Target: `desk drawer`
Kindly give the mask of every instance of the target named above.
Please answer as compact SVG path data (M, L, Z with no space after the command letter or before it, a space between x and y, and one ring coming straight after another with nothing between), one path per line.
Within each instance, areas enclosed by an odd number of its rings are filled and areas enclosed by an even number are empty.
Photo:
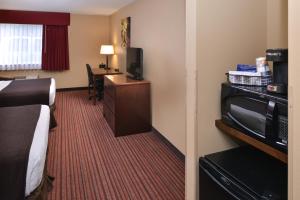
M103 115L111 129L112 129L113 132L115 132L115 118L114 113L111 112L111 111L105 103L103 106Z
M104 93L104 103L114 114L115 112L115 101L108 93Z
M115 99L116 91L116 89L113 83L111 83L106 77L104 80L104 93L110 96L111 96L112 99Z

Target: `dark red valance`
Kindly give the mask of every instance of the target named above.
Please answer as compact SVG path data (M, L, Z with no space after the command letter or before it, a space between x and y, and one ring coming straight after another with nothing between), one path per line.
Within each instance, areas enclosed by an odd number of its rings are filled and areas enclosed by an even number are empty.
M54 25L70 25L70 13L66 13L48 12L25 11L9 10L0 10L0 23L4 23L25 24L33 24Z

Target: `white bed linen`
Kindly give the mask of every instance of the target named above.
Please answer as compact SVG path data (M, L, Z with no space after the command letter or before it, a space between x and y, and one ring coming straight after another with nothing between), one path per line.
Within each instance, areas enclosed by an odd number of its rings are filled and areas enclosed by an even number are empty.
M54 78L51 78L51 82L49 92L49 104L50 106L54 104L55 100L56 92L56 83ZM12 81L0 81L0 91L2 90L9 85Z
M49 104L50 106L54 104L55 100L56 92L56 83L54 78L51 78L51 82L49 94Z
M29 154L28 166L27 167L26 181L25 196L27 196L37 188L40 184L43 177L43 173L45 165L47 148L48 144L48 139L50 119L50 110L48 106L44 105L42 105L39 119L35 130L31 147Z
M12 81L0 81L0 92L2 90L9 85Z

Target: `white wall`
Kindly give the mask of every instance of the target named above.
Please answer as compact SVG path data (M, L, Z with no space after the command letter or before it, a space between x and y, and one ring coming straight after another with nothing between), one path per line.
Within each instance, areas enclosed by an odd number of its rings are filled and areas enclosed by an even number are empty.
M220 109L220 99L221 83L226 81L225 73L239 63L255 64L255 57L264 56L267 45L267 1L257 0L248 1L230 0L223 1L215 0L187 0L186 2L192 12L194 11L193 6L197 6L196 10L197 16L190 14L186 15L192 17L187 30L191 35L187 35L188 47L193 46L189 38L191 36L194 41L197 45L197 49L186 49L187 52L196 53L197 67L197 77L187 76L192 80L188 81L187 94L191 93L192 99L187 98L189 102L197 101L197 112L194 118L194 111L188 107L187 114L192 119L197 119L195 123L188 123L187 131L188 137L186 163L187 163L186 196L187 200L198 199L198 160L200 156L234 147L236 145L231 138L227 137L216 128L214 124L216 119L221 118ZM197 37L193 39L194 26L195 22L197 26ZM193 70L193 66L186 66L188 70ZM196 145L193 144L193 139L198 141ZM197 133L193 133L196 126ZM193 90L196 85L197 91ZM186 57L193 59L193 56ZM196 84L194 80L197 80Z
M197 32L198 6L199 0L186 0L186 65L186 117L186 142L185 177L185 189L186 199L189 200L198 199L197 197L198 187L197 183L198 175L198 148L197 115L197 44Z
M299 76L300 72L299 64L300 62L300 25L300 12L299 14L300 6L300 0L289 0L289 10L288 15L289 19L288 23L289 29L288 37L289 36L288 42L289 50L289 132L288 145L289 143L288 156L289 184L289 200L296 200L300 199L300 133L300 104L299 106L300 98L300 88L299 90L300 80Z
M116 50L116 54L112 60L113 67L121 68L121 71L125 71L125 49L121 48L120 44L121 38L120 39L121 32L120 27L121 19L131 16L131 47L142 47L144 51L144 78L151 82L152 121L152 125L185 155L185 142L186 138L185 127L185 97L186 93L185 84L185 0L140 0L121 9L112 15L111 20L111 38Z
M264 56L267 43L266 38L267 28L267 16L266 12L267 6L266 1L258 0L245 1L231 0L222 1L216 0L201 0L199 4L198 29L198 48L197 52L198 58L198 134L198 154L199 156L232 147L233 143L232 139L225 136L214 125L215 120L220 118L220 99L221 83L226 81L225 73L234 68L238 63L255 64L256 57Z
M270 48L287 48L288 46L288 0L267 0L267 47Z

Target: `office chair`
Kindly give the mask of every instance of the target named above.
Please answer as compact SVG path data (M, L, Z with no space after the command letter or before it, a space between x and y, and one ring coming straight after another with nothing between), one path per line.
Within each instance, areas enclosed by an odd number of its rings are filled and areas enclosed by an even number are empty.
M97 95L98 99L101 99L102 97L103 90L103 86L104 84L102 79L96 79L96 82L94 83L91 67L89 64L86 64L87 71L88 77L88 89L89 99L91 99L92 98L91 93L91 88L95 87L94 86L95 83L96 85Z

